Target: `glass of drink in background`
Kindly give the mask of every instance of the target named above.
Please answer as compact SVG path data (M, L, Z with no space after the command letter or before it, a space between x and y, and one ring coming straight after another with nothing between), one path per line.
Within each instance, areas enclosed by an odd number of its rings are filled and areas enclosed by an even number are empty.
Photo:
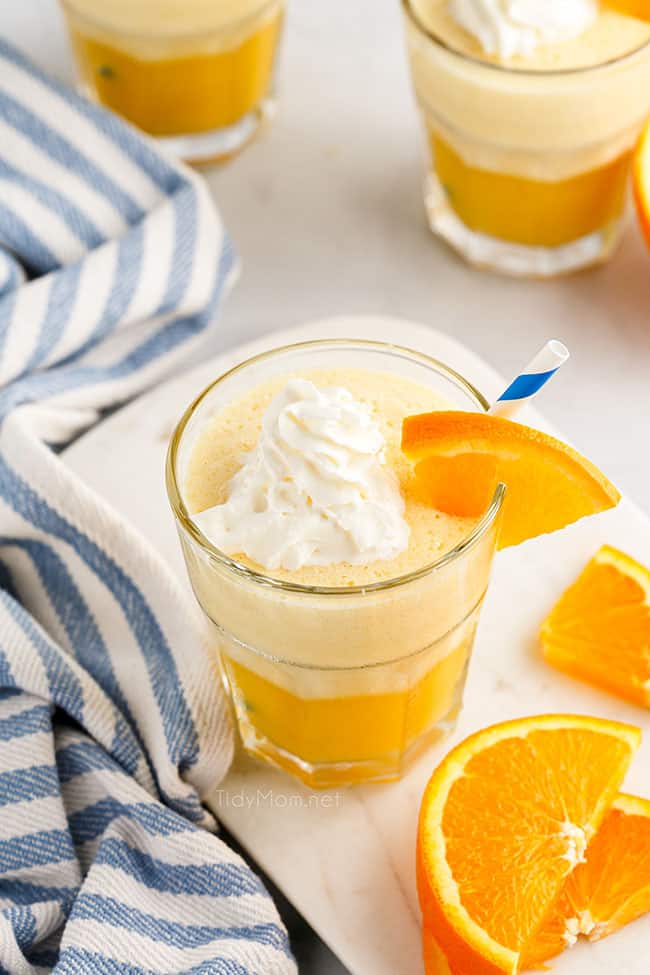
M253 136L272 110L274 70L284 15L284 0L95 0L62 0L83 92L158 139L176 155L196 164L220 161L237 153Z
M416 98L423 117L431 163L424 196L431 229L473 264L509 273L545 277L604 261L612 252L620 234L626 202L632 149L650 109L650 24L596 5L596 20L577 36L505 57L486 50L452 15L462 6L442 0L402 0L408 55ZM477 8L482 6L470 1L463 10ZM546 16L539 3L538 17Z
M194 518L216 499L220 501L241 456L255 447L265 409L289 377L311 378L328 386L341 386L372 403L386 434L387 462L395 471L407 464L400 450L401 419L412 407L486 410L487 403L468 381L443 364L415 352L373 342L324 341L283 348L245 362L206 388L183 415L172 437L167 464L167 488L191 582L198 601L214 625L215 640L246 750L292 773L311 786L322 787L398 778L414 757L453 728L461 703L468 663L495 548L503 491L500 486L483 518L460 521L433 510L403 489L412 537L399 563L365 565L335 564L279 573L223 553L207 538ZM402 470L399 480L408 485L408 473Z

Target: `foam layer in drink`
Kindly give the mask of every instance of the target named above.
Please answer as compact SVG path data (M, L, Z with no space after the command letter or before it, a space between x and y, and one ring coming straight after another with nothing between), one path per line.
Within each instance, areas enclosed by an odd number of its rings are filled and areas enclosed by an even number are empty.
M156 50L155 46L166 37L171 56L189 44L195 48L213 32L240 27L275 6L272 0L187 0L180 3L176 0L114 0L101 4L94 0L64 0L64 5L70 14L79 17L89 31L99 39L120 37L133 53L144 57Z

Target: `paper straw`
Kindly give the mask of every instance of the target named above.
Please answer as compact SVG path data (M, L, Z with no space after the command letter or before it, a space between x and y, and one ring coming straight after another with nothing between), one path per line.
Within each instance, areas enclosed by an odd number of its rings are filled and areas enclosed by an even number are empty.
M569 357L570 353L564 344L558 340L552 339L547 342L526 367L510 384L490 409L489 414L510 418L534 397Z

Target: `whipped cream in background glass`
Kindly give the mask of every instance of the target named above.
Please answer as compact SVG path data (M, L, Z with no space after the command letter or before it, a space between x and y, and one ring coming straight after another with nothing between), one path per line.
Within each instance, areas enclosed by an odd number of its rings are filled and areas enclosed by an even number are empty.
M404 517L404 505L395 476L384 464L384 437L369 410L342 387L318 387L310 380L295 378L274 398L264 416L259 440L230 482L227 502L204 510L194 518L208 538L228 555L242 553L268 569L296 570L306 565L358 564L393 558L408 547L409 529Z
M449 11L456 22L476 38L486 53L506 59L515 56L529 57L539 46L559 43L576 37L585 32L595 21L598 15L598 0L450 0Z

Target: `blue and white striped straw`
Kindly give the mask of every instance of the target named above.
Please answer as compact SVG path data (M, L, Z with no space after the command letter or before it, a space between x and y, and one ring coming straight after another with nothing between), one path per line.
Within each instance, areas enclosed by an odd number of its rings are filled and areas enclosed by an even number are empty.
M544 345L527 366L509 385L490 409L490 414L509 418L514 416L523 406L530 401L567 360L570 354L565 345L557 339L551 339Z

